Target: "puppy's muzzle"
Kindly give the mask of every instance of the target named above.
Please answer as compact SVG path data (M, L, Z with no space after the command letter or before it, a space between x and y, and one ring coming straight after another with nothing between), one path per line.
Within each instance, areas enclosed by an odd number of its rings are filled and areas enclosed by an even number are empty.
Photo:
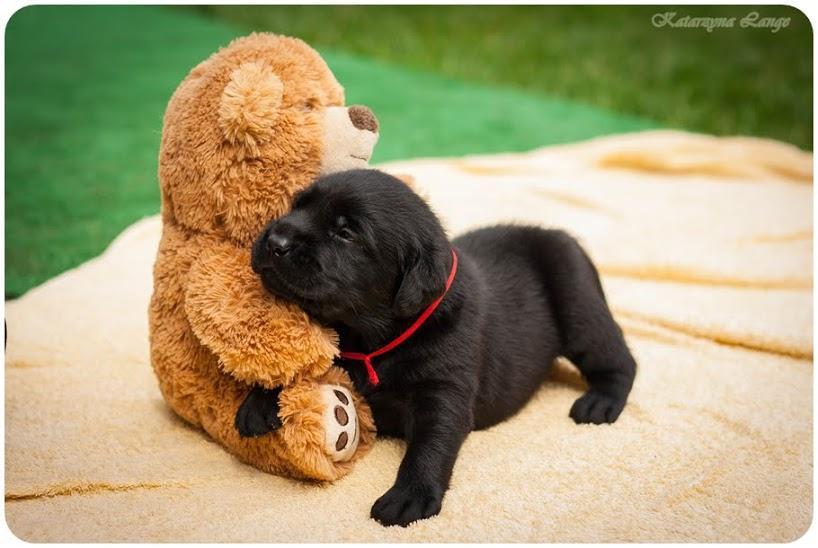
M259 235L253 245L252 258L252 266L254 271L261 273L266 267L270 267L274 263L281 263L290 259L293 252L298 248L300 240L299 234L296 226L284 219L280 219L268 226L266 230Z
M269 259L283 258L290 254L298 245L299 237L295 226L282 220L280 220L270 226L263 236L262 247Z
M265 244L265 248L269 254L278 257L283 257L289 253L293 246L293 242L291 238L285 235L284 235L273 232L268 234Z

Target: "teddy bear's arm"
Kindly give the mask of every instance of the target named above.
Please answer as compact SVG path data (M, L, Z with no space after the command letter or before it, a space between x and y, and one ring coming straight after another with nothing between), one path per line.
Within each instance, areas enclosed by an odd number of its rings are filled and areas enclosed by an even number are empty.
M289 382L298 375L320 375L330 367L337 350L337 336L332 330L326 329L311 321L298 306L276 299L266 291L250 267L250 252L227 244L217 244L212 247L204 246L205 250L193 264L188 275L184 307L193 332L218 358L222 368L237 379L251 384L256 383L272 388Z

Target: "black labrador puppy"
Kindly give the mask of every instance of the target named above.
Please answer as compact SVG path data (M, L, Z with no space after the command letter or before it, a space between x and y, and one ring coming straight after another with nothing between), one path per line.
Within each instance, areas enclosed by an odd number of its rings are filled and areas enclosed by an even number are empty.
M576 423L613 423L621 413L635 378L636 364L607 305L595 267L577 242L564 232L527 226L496 226L467 233L450 242L429 206L400 180L376 170L353 170L323 177L296 196L291 213L269 224L253 245L252 266L269 292L298 304L317 321L338 330L342 355L337 364L348 371L356 387L370 404L379 434L404 438L409 442L394 485L372 507L371 516L384 525L403 525L438 514L460 448L470 430L487 428L514 415L540 387L555 357L565 356L578 366L590 389L572 405L570 416ZM255 388L237 414L237 427L243 436L261 435L276 428L277 391Z

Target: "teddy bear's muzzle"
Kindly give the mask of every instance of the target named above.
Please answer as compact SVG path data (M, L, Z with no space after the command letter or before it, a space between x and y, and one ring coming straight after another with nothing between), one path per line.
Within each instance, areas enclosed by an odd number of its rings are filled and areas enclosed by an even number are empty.
M321 176L350 169L366 168L379 135L379 124L373 112L367 107L358 105L347 107L330 107L325 109L323 127L323 147L321 163Z

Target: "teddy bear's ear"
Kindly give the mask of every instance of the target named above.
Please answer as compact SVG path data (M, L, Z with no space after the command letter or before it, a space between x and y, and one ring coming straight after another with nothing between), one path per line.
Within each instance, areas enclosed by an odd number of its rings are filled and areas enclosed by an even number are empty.
M218 111L220 125L225 139L233 144L244 144L252 148L271 138L273 128L281 103L283 92L283 85L280 79L269 67L257 62L249 62L243 64L231 73L230 80L224 89Z

